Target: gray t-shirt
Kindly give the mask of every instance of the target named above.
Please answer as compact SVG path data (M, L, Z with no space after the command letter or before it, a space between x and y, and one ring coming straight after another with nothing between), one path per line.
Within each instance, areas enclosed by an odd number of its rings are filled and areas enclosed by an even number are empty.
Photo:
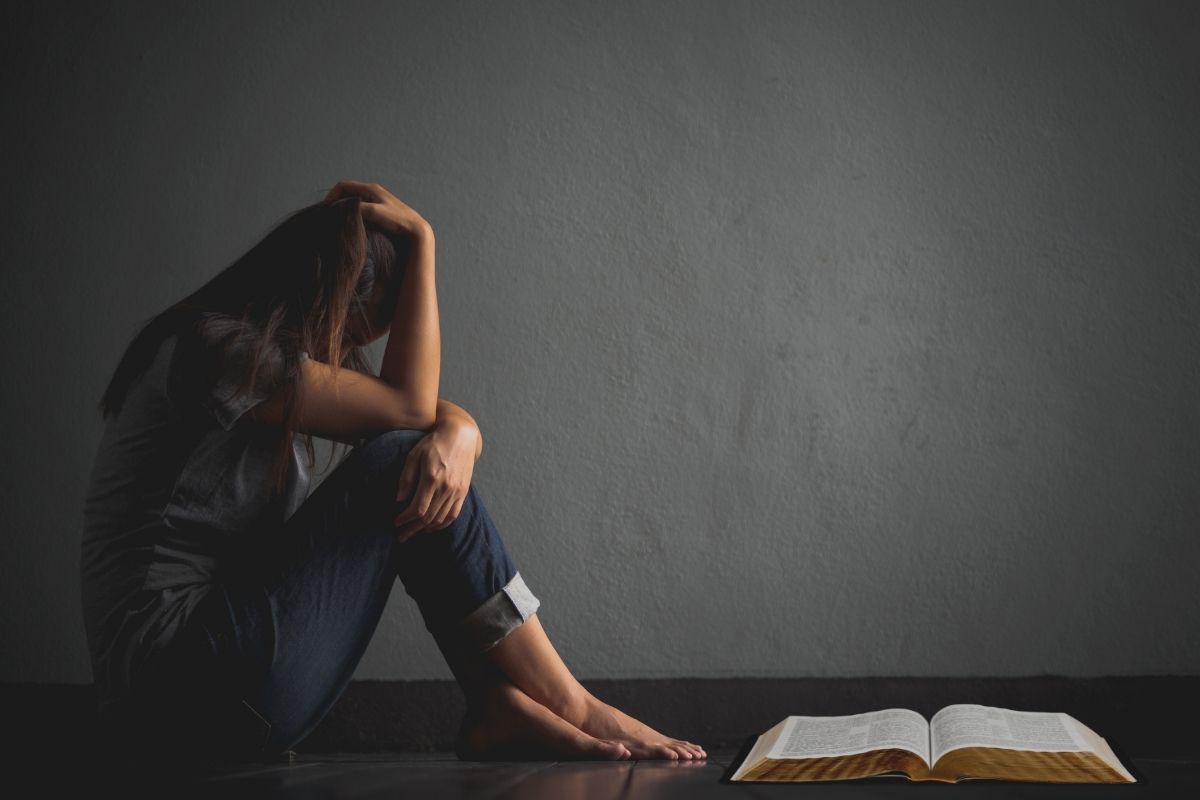
M246 412L277 389L278 379L266 378L241 396L233 397L238 375L222 375L199 400L184 401L171 392L171 375L192 368L173 334L164 339L149 369L131 384L119 414L107 420L91 472L84 507L80 572L84 620L101 713L120 698L146 657L176 636L201 600L259 534L283 523L305 500L311 480L301 435L294 438L286 491L270 501L270 473L278 442L278 428L256 422Z

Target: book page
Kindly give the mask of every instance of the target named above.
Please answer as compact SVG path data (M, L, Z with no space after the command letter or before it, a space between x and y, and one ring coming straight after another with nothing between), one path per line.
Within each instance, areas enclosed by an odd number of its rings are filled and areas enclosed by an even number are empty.
M1129 782L1137 782L1131 773L1121 763L1105 739L1079 720L1071 717L1071 720L1079 734L1088 745L1090 749L1100 755L1100 757Z
M791 716L787 718L784 730L766 757L774 759L794 759L855 754L886 748L901 748L915 753L929 763L929 727L923 716L914 711L906 709L887 709L879 711L846 716Z
M969 704L955 704L942 709L930 720L930 734L933 764L947 752L964 747L989 747L1041 751L1082 751L1091 750L1076 729L1071 717L1063 713L1026 712Z
M740 779L751 767L757 764L768 755L771 746L781 734L786 725L787 720L785 719L758 737L751 750L730 779L735 781Z

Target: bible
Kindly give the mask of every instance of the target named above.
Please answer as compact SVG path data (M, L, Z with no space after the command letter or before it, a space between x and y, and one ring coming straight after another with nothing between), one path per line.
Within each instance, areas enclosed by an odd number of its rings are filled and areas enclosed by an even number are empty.
M876 777L897 777L915 781L954 783L974 779L1060 783L1137 783L1103 738L1068 714L1019 711L972 704L953 704L940 709L928 722L914 710L894 708L847 716L789 716L761 736L728 780L789 782L843 780Z

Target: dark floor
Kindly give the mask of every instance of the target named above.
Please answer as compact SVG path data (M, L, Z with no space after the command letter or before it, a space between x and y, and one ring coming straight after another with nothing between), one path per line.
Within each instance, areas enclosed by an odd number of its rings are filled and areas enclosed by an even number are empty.
M1012 678L697 679L598 681L584 683L599 697L671 734L704 744L711 757L699 764L660 762L492 763L462 762L446 751L461 716L461 693L453 682L354 682L317 729L298 745L294 763L263 763L224 768L194 779L147 780L143 771L120 770L104 754L104 736L96 726L91 685L0 684L0 706L5 709L5 735L0 737L11 788L26 787L21 795L56 796L79 793L122 798L448 798L649 798L879 796L886 794L1017 797L1127 795L1200 799L1200 676L1143 676L1077 679L1054 676ZM813 784L730 784L721 782L750 734L769 729L785 714L840 715L892 707L910 708L927 716L956 701L1019 709L1065 711L1107 739L1124 765L1141 781L1137 784L1097 786L971 782L955 785L911 784L900 777Z
M1200 797L1200 756L1195 760L1132 758L1125 764L1141 782L1137 785L1101 786L1030 784L978 781L948 787L942 784L911 784L901 778L878 778L865 781L794 784L729 784L722 781L739 752L732 748L713 751L704 762L541 762L487 763L458 761L453 754L380 754L298 755L293 763L258 764L227 768L183 784L157 785L148 794L158 797L189 798L523 798L606 800L610 798L704 798L941 796L972 797L1080 797L1085 796ZM119 797L138 793L133 783L129 787L113 786L102 794Z

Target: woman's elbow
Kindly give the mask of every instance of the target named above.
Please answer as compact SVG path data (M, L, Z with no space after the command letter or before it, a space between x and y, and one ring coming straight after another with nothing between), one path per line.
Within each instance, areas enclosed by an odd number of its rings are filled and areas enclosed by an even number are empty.
M428 410L423 410L414 414L415 422L414 427L421 430L430 430L437 424L437 416L436 409L432 411Z
M391 422L391 427L395 429L429 430L433 428L437 421L436 409L420 408L404 408Z

